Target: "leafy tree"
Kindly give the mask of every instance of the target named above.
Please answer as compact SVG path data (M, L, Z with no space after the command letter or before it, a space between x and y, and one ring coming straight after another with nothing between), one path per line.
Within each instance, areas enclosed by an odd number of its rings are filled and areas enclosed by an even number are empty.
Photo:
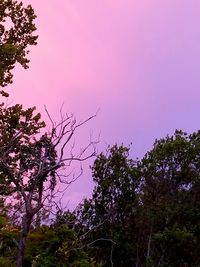
M37 37L33 33L36 29L34 22L34 20L36 17L32 8L30 5L26 7L23 6L22 2L11 0L1 0L0 3L0 86L5 86L12 83L13 75L11 72L17 62L26 69L28 66L29 61L27 57L28 51L28 46L36 44ZM6 95L3 91L1 92Z
M156 141L152 150L146 154L141 163L140 167L142 179L141 194L141 204L138 211L140 235L139 250L141 254L140 261L145 261L145 255L147 260L153 260L155 265L172 266L180 266L186 264L189 266L194 266L200 262L200 258L197 256L199 251L199 242L200 204L199 200L200 168L200 132L189 135L181 131L176 131L174 135Z
M92 168L93 180L94 178L95 186L91 200L86 200L78 214L79 221L82 221L82 225L85 229L83 236L85 240L85 244L91 248L92 253L98 261L104 261L106 266L115 265L119 266L132 265L136 254L134 243L135 243L135 211L137 203L136 193L139 183L137 170L135 161L129 159L129 149L125 147L116 145L108 149L107 155L101 153L96 159Z

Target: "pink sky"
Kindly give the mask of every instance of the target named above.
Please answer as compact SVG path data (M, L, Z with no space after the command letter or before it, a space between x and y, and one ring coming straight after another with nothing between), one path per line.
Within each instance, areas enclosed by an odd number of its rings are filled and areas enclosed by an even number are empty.
M162 137L169 133L173 133L176 128L191 132L199 129L200 97L200 1L196 0L96 0L24 0L24 4L31 3L38 16L37 23L39 37L37 47L31 48L31 61L29 70L17 69L14 81L10 91L11 98L15 102L23 103L27 106L37 105L39 111L44 112L43 104L46 104L50 112L56 119L60 106L64 102L66 111L73 111L78 118L85 118L93 114L100 108L99 116L81 131L82 137L80 143L84 143L92 130L96 135L101 131L101 142L99 146L100 152L106 144L123 143L127 145L132 142L132 155L140 157L145 152L150 149L155 138ZM86 171L87 175L80 179L71 189L66 198L71 200L72 205L90 192L92 187L90 173Z

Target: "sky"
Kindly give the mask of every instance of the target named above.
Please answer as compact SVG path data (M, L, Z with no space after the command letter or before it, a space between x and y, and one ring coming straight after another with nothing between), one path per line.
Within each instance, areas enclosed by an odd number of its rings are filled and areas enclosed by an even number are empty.
M59 110L63 102L66 112L73 112L79 120L95 114L99 109L97 117L79 131L77 145L84 145L91 133L97 137L100 132L99 152L104 151L108 144L112 145L116 143L127 145L131 143L131 156L140 158L151 148L155 138L160 138L173 133L177 128L189 133L199 129L200 99L200 0L194 0L64 0L22 0L25 5L31 3L37 15L36 24L38 37L38 46L30 48L30 67L27 71L19 67L15 69L14 84L9 87L10 99L13 103L22 103L26 106L37 106L37 110L44 114L44 103L54 119L59 120ZM90 195L93 187L91 173L88 169L90 162L85 164L85 174L68 190L65 200L72 206L79 202L85 196Z

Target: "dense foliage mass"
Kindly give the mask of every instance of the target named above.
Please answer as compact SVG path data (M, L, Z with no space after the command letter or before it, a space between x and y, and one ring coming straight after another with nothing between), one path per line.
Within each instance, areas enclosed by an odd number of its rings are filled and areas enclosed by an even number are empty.
M101 153L96 159L92 168L92 173L95 185L91 199L87 199L73 212L59 210L55 218L47 225L32 225L27 241L23 266L127 266L158 266L167 267L186 266L197 267L200 263L200 181L200 131L189 135L177 130L174 135L156 141L152 149L140 160L133 160L129 158L129 149L122 146L109 147L106 154ZM19 239L20 225L10 223L8 214L9 206L5 211L3 201L1 207L0 228L1 252L0 264L3 266L14 263L16 255L16 248L13 239Z
M93 243L87 247L87 251L103 266L174 266L200 266L200 242L199 238L200 224L200 143L200 131L189 135L177 130L174 135L156 141L152 150L146 154L142 160L133 161L128 159L128 148L114 146L109 149L107 155L101 154L96 160L92 169L95 185L92 198L87 200L79 209L77 220L80 224L85 245Z

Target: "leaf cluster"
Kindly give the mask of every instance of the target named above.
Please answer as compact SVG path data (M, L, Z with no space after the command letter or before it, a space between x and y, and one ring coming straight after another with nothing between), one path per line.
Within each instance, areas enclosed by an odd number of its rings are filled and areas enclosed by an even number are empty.
M28 68L29 61L26 55L29 53L28 46L32 45L36 45L37 36L33 34L36 29L34 22L36 16L33 9L30 5L26 7L23 6L22 2L18 2L13 0L1 0L0 3L0 86L5 86L12 83L13 75L11 72L17 62L24 68ZM6 95L2 90L2 92L6 97Z

